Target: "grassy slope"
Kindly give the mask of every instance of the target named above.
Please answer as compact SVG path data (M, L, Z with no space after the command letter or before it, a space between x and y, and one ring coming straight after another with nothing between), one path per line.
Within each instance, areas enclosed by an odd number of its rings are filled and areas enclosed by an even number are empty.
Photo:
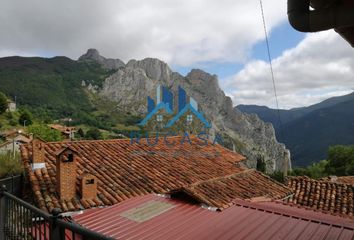
M55 119L65 118L69 117L73 119L73 124L82 125L89 127L97 127L109 130L123 130L131 128L138 121L137 117L124 113L118 111L114 103L106 99L103 99L88 91L81 85L83 80L88 84L96 85L100 87L106 77L113 72L104 69L94 62L77 62L65 57L44 58L34 57L27 58L21 57L7 57L5 58L0 58L0 90L13 100L16 99L19 106L29 108L33 113L37 120L50 122Z

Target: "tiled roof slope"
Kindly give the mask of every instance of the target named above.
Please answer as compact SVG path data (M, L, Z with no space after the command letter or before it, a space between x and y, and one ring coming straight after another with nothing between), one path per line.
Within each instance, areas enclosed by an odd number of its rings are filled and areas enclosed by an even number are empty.
M261 201L275 199L281 199L292 194L292 191L267 176L253 169L249 169L242 172L229 175L214 179L195 183L181 189L181 191L206 204L221 209L231 206L234 199L241 199L255 201Z
M308 207L314 210L318 210L327 213L329 213L346 217L353 217L354 209L354 199L353 195L354 191L354 186L352 185L337 183L326 181L320 180L316 180L306 177L300 176L302 177L288 177L288 186L294 191L294 195L287 200L290 202L299 205Z
M77 197L69 201L59 199L56 190L56 163L55 152L63 148L63 142L57 142L45 143L45 155L46 169L31 170L30 161L32 153L31 144L21 148L22 156L33 190L36 203L42 209L50 212L54 208L60 208L64 211L71 211L103 205L112 205L132 197L153 193L165 193L191 185L191 184L242 172L246 168L239 167L238 161L245 160L243 156L228 150L218 145L214 145L202 146L198 145L198 139L193 137L191 143L177 144L173 147L165 145L161 140L154 146L148 146L145 139L138 144L131 144L129 139L86 141L66 142L64 144L77 152L77 176L87 172L96 176L98 181L98 191L97 198L90 200L81 200ZM180 141L181 137L170 137L169 142ZM79 188L79 180L76 181L77 189ZM286 186L279 185L280 190ZM211 199L214 195L205 196Z
M354 185L354 176L339 176L341 177L333 176L329 176L331 177L322 178L321 180L333 182L339 183L346 184Z

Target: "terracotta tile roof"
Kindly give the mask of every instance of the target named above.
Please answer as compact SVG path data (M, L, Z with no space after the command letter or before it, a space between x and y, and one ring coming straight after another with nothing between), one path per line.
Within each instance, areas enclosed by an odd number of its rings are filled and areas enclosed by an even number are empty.
M58 124L49 124L48 126L53 129L57 130L65 134L69 134L74 131L75 132L76 132L76 128L74 127L68 127Z
M346 217L353 217L354 209L354 185L344 184L321 180L316 180L306 177L288 177L288 186L294 191L294 195L288 199L288 203L292 203L310 208L314 210L318 210L326 213L330 213L336 215L340 215Z
M250 200L254 202L263 201L269 201L273 199L281 199L292 194L291 190L278 182L275 181L269 177L253 169L249 169L241 172L192 184L179 190L206 204L213 207L220 209L226 208L233 204L233 200L238 199Z
M64 211L71 211L103 205L112 205L130 198L151 193L165 193L188 186L195 183L199 183L198 190L203 191L204 199L211 199L215 194L211 191L207 193L204 186L201 182L240 173L247 170L239 166L238 162L245 160L243 156L217 145L199 146L200 140L191 137L192 143L176 144L172 147L167 145L160 141L154 146L147 145L145 139L141 139L140 144L131 144L129 139L64 142L69 147L77 152L77 176L87 172L97 177L97 198L90 200L81 200L77 197L68 201L59 199L56 189L56 162L55 153L63 147L63 142L44 143L46 168L31 170L30 160L32 155L32 149L31 145L22 146L21 150L24 163L33 191L36 203L40 208L50 212L54 208L60 208ZM232 181L224 189L227 200L220 196L215 201L221 202L214 206L222 206L234 196L228 196L226 192L230 193L234 190L243 193L238 196L252 198L251 194L245 196L245 192L236 189L243 184ZM256 184L257 188L265 186L273 186L274 194L266 192L267 196L279 197L286 190L285 186L273 184L272 180L268 185L264 183L268 179L262 176L262 183ZM257 172L252 172L237 177L241 179L250 179L257 181ZM170 143L174 141L181 141L181 137L172 137L167 139ZM247 187L251 186L251 180L243 180ZM216 185L221 189L223 183L220 179ZM257 191L255 197L259 196L262 191ZM79 189L79 179L76 184ZM230 191L229 187L236 188Z
M354 176L339 176L341 177L333 176L329 176L331 177L322 178L321 180L333 182L347 184L354 185Z

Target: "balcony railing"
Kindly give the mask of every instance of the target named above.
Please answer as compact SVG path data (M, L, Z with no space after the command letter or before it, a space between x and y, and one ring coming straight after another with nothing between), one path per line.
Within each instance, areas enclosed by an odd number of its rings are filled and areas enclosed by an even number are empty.
M0 240L18 240L22 239L49 240L64 240L69 239L78 240L82 239L89 240L104 240L113 239L85 228L77 224L65 220L60 216L60 212L57 208L53 210L52 214L49 214L20 199L6 191L6 187L2 186L0 190Z

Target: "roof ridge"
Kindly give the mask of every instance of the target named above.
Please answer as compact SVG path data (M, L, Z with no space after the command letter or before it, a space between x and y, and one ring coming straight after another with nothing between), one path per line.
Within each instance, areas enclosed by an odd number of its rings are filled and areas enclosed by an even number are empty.
M6 141L0 144L0 147L4 146L8 144L10 144L14 141L9 140L7 141Z
M91 139L86 139L70 141L56 141L44 142L47 143L73 143L90 142L106 142L113 141L111 142L118 141L131 141L132 138L130 137L126 137L128 138L123 138L105 139L101 139L97 140ZM180 138L185 137L180 135L176 135L162 136L160 135L158 138ZM189 135L189 138L195 138L199 139L196 135L192 134ZM143 139L146 139L146 136L142 136L139 138ZM148 139L157 138L155 137L148 137ZM208 141L210 141L209 138Z
M296 217L304 220L313 221L319 221L323 223L325 223L336 226L341 227L340 223L341 224L346 226L344 227L354 230L354 226L351 224L349 222L351 218L346 218L339 215L334 215L322 212L323 211L316 211L311 208L307 208L302 206L297 205L293 205L278 201L271 201L271 203L274 203L278 205L281 205L289 207L295 207L301 209L305 211L311 211L316 214L321 214L328 215L332 217L340 217L342 221L341 223L336 222L338 221L328 219L324 219L319 216L316 217L312 216L308 216L295 211L290 211L293 209L284 210L274 209L274 207L265 205L262 203L251 202L240 199L235 199L234 204L240 206L249 208L253 208L259 211L270 211L270 212L279 214L284 216L288 215L292 217Z
M291 180L303 180L309 182L323 183L327 183L339 185L344 186L344 185L348 187L354 187L354 185L349 183L338 182L334 182L330 180L328 180L314 179L307 176L290 176L292 177L288 177L288 181ZM287 185L289 185L288 183Z
M240 175L243 175L252 172L257 172L256 169L247 169L241 172L238 172L227 175L221 176L222 177L217 177L206 180L199 181L194 183L187 186L185 187L194 187L204 183L214 182L223 179L225 179Z

